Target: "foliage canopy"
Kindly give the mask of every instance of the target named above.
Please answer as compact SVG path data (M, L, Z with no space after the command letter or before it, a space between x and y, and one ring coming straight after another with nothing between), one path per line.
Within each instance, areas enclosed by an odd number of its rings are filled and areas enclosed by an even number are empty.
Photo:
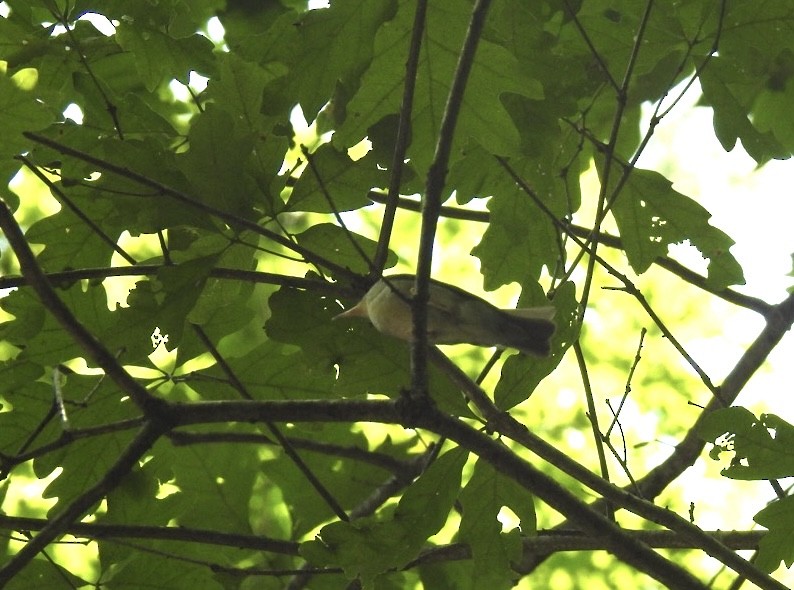
M2 256L0 346L0 465L3 499L0 582L10 587L315 588L500 588L547 579L564 566L574 588L624 577L637 587L707 588L716 564L727 568L715 585L726 588L739 575L762 589L785 587L771 572L794 561L790 499L776 481L780 497L755 517L770 532L705 533L679 496L663 496L713 441L712 456L732 452L727 478L766 480L794 476L790 452L793 427L777 416L730 406L794 321L794 298L776 304L736 292L745 279L728 235L713 224L705 205L675 189L663 170L640 168L640 158L664 119L698 88L725 151L741 145L760 166L794 152L794 7L789 0L690 0L679 2L469 0L332 0L329 7L309 10L306 2L7 0L0 21L0 143ZM365 323L331 321L394 267L417 274L414 321L422 335L430 274L498 300L517 294L519 307L554 304L558 326L549 359L455 347L448 357L419 338L412 345L387 338ZM664 289L757 312L766 325L723 382L715 384L677 336L680 322L663 320ZM621 412L625 404L665 422L658 432L677 441L672 452L636 463L635 428ZM571 412L555 406L565 364L577 366L582 399ZM593 313L607 309L622 316L607 348L590 338ZM706 262L703 276L670 257L670 247L687 242ZM603 405L597 393L622 380L626 390L619 407ZM571 430L593 436L584 449L567 446ZM43 499L21 497L32 480L44 488ZM685 560L650 547L689 548ZM754 564L737 555L737 549L758 549ZM609 566L598 565L594 549L610 553ZM300 130L297 106L312 127ZM689 399L703 410L681 412Z

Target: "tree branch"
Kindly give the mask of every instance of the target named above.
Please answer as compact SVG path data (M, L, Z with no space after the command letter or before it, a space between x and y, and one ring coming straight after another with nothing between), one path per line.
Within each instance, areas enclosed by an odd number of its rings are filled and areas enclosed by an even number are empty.
M773 306L760 299L743 294L729 288L715 289L709 286L707 278L693 271L671 258L667 257L657 257L653 263L675 275L690 284L735 305L749 309L765 316L773 311ZM440 211L440 216L455 219L485 223L490 223L490 213L486 211L480 211L450 206L441 206ZM586 238L594 229L568 223L564 220L559 220L561 228L568 234L581 238ZM600 244L616 249L624 249L620 237L601 231L598 238ZM401 196L399 200L399 207L406 210L421 212L421 203L417 200ZM378 203L385 203L384 195L376 191L370 191L367 198Z
M413 339L411 349L411 390L416 395L426 394L428 384L427 363L427 307L430 296L430 280L433 250L441 204L441 197L445 184L455 130L465 91L491 0L477 0L473 8L468 28L458 60L438 134L438 138L433 159L427 174L422 212L422 220L416 274L415 292L412 303L413 313Z
M120 366L117 360L76 318L55 292L47 277L38 265L35 258L10 210L4 201L0 201L0 226L18 259L22 273L41 301L63 328L123 391L127 393L144 413L151 419L165 416L165 402L152 396Z
M117 539L134 538L151 540L181 541L194 543L226 546L289 555L297 555L299 543L256 535L235 534L188 527L131 525L73 522L64 528L62 532L78 537L94 539ZM41 519L9 516L0 514L0 528L8 530L43 530L51 521Z
M453 417L449 417L429 406L422 405L421 412L405 411L406 400L384 401L330 400L325 402L307 401L252 402L201 402L175 405L174 418L178 425L232 421L252 422L269 420L310 422L319 421L363 421L399 424L411 428L421 427L445 436L490 462L495 468L514 480L585 530L605 537L605 548L622 560L655 578L674 587L706 588L692 575L658 555L645 545L634 541L618 527L602 515L586 505L558 483L516 455L507 447Z
M150 420L145 423L136 436L99 481L83 493L48 522L33 539L29 542L4 565L0 569L0 586L4 586L9 581L53 541L62 534L89 509L103 498L120 483L127 474L137 466L139 460L164 432L164 424L158 421Z
M399 200L399 193L412 121L413 99L417 76L421 45L425 30L425 24L427 8L427 0L419 0L416 5L408 58L406 64L405 80L402 100L399 112L399 119L391 166L391 170L385 208L379 233L376 253L373 261L369 279L373 283L381 276L388 256L390 241Z
M57 142L45 136L30 132L23 132L25 137L35 142L53 149L60 153L70 156L98 167L99 169L114 173L167 196L177 201L227 222L230 226L249 230L303 256L306 260L327 268L340 276L356 277L350 270L328 260L309 249L305 248L283 236L267 229L249 220L227 212L202 202L185 193L179 191L134 171Z

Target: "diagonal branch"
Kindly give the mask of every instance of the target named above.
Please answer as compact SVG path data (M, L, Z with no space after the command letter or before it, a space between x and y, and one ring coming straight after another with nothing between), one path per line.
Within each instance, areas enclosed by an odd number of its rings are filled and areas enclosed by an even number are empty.
M89 509L103 498L120 483L125 476L137 466L139 460L165 431L166 426L160 421L150 420L145 423L136 436L104 475L101 480L78 497L45 525L41 531L4 565L0 569L0 588L9 581L53 541L62 534Z
M406 65L405 82L394 149L391 166L391 172L386 200L386 205L381 224L376 253L371 268L370 279L373 283L382 273L388 256L390 240L399 199L399 193L411 126L413 106L413 99L417 76L421 45L425 30L425 24L427 8L427 0L418 0L416 8L408 58Z
M25 137L35 142L53 149L61 153L96 166L101 169L131 180L145 187L152 189L181 203L218 218L231 226L249 230L303 256L306 260L325 267L342 276L351 277L355 276L350 270L322 257L311 250L303 247L283 236L267 229L252 221L204 203L181 191L172 188L137 172L60 143L42 135L30 132L23 132Z
M44 306L55 318L63 328L124 392L128 394L148 418L164 419L167 415L167 403L154 397L125 371L114 356L82 325L58 296L47 277L40 268L19 226L5 202L0 200L0 226L16 256L27 283L36 293Z
M715 539L707 535L699 528L671 511L657 506L635 494L636 483L631 486L631 491L622 490L597 475L573 459L569 455L530 431L506 412L501 412L480 388L475 384L455 365L441 353L432 357L450 379L465 391L468 398L474 401L478 409L488 421L488 429L499 433L510 438L602 496L602 500L592 503L591 508L599 514L603 513L606 502L612 507L623 508L654 523L664 526L680 534L692 543L735 571L754 581L762 588L779 588L772 579ZM581 524L570 518L555 528L564 530Z
M265 425L288 457L309 483L341 521L349 521L348 515L336 499L305 462L297 452L287 437L282 433L280 428L273 421L266 421ZM245 386L239 379L232 368L226 361L201 327L197 324L193 324L194 331L212 356L235 390L244 398L249 400L253 399Z
M670 457L648 472L637 484L644 497L652 498L657 496L666 486L693 464L704 448L705 442L698 433L698 427L707 414L714 410L733 404L739 394L750 379L766 360L768 356L794 324L794 293L792 293L769 314L767 323L760 333L744 353L719 387L720 396L712 398L701 413L697 421L675 448Z

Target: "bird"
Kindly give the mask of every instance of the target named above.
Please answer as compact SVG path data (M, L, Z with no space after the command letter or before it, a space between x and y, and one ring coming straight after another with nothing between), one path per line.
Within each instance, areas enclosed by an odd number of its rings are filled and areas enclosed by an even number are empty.
M554 321L555 310L554 306L547 306L516 309L500 309L483 299L453 285L431 279L428 305L427 332L429 344L456 344L465 343L485 347L513 348L522 353L538 357L547 357L550 353L550 339L556 328ZM415 274L396 274L383 277L373 285L355 306L337 315L333 319L357 317L367 318L379 332L403 340L412 341L413 321L411 303L415 290Z

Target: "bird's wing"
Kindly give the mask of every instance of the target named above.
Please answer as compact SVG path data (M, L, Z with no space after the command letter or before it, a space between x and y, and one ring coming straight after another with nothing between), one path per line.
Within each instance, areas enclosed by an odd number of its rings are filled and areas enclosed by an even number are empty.
M514 317L528 319L542 319L551 320L555 317L556 309L554 306L540 306L538 307L511 309L502 309L503 312Z

